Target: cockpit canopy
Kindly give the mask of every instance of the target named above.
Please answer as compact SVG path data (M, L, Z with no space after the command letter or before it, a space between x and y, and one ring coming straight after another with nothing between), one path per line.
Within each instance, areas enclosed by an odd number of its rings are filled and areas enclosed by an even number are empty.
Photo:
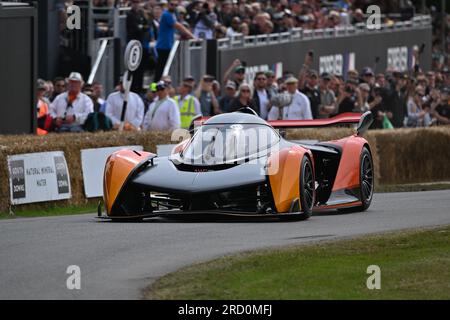
M199 165L212 165L231 164L237 162L241 162L257 158L261 152L267 151L279 143L280 137L278 133L271 127L265 124L234 123L224 124L212 123L214 124L205 124L198 129L185 148L179 155L179 160L186 164Z

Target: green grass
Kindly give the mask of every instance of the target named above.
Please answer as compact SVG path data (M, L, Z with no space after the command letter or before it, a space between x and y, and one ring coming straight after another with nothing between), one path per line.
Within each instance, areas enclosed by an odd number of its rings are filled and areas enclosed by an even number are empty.
M7 212L0 213L0 219L28 218L31 217L40 217L55 216L70 215L97 212L97 204L93 203L87 203L89 204L76 206L77 205L61 205L59 206L56 204L43 208L34 208L18 209L14 210L14 214L12 215Z
M287 248L253 252L220 258L212 261L191 266L170 274L158 280L144 292L145 298L152 299L450 299L450 226L392 233L345 240L322 242L313 245L293 246ZM367 290L366 281L369 276L366 272L369 265L378 265L381 269L381 290Z

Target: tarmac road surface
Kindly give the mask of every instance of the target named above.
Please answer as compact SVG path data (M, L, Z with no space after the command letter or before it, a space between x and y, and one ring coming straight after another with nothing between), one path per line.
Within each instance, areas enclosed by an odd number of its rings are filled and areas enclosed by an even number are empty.
M0 220L0 299L141 299L141 290L157 278L180 267L228 254L247 250L359 235L401 229L450 224L450 190L426 192L375 194L372 206L365 213L337 214L333 212L316 214L307 221L291 222L176 222L161 220L138 223L115 223L98 221L94 214L58 217ZM66 272L68 265L78 265L81 271L81 290L68 290L66 284L68 276Z

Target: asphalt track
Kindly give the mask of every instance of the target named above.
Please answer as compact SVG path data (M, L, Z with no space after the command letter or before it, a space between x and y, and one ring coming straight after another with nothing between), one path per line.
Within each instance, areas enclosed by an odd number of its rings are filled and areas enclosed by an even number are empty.
M369 210L363 213L339 214L332 212L316 214L310 220L301 222L179 222L157 221L138 223L115 223L98 221L91 215L6 220L0 221L0 299L141 299L141 289L160 276L189 264L245 250L301 243L318 240L357 236L363 234L418 227L450 224L450 190L439 191L404 193L376 194ZM68 290L66 286L67 277L66 270L69 265L78 265L81 270L81 290Z

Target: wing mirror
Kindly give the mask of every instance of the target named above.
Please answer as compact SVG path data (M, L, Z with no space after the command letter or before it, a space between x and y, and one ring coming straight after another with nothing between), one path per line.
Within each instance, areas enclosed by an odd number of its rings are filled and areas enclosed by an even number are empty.
M366 111L361 117L357 127L357 135L360 136L364 135L364 134L369 128L373 121L373 116L371 111Z
M195 132L195 122L203 117L201 116L203 115L198 115L194 117L191 122L189 126L188 130L191 135Z

